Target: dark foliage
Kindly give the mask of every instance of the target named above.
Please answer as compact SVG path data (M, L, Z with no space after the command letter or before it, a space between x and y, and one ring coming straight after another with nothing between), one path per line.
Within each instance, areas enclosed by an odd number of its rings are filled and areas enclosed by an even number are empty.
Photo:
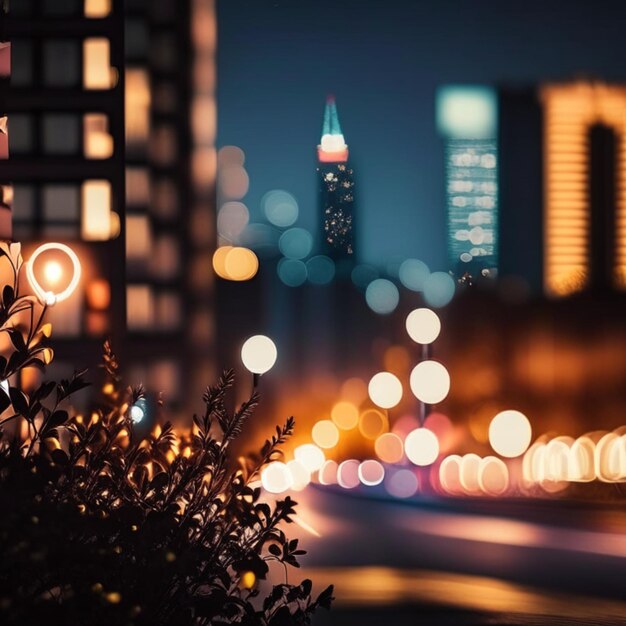
M0 624L137 624L228 624L281 626L307 624L318 607L330 608L332 586L313 599L310 583L269 585L265 581L270 561L298 568L298 540L288 540L283 529L291 520L296 503L288 497L272 506L262 501L260 489L251 487L263 466L280 455L279 447L293 431L295 421L290 417L258 453L234 465L228 451L258 403L256 393L233 412L227 410L226 396L234 381L232 372L225 372L216 386L206 389L203 414L194 416L191 433L181 436L166 422L144 437L137 436L129 409L144 396L141 388L123 388L117 362L107 343L104 352L105 381L102 402L89 416L69 415L68 397L86 386L82 372L62 382L45 382L27 394L14 385L0 395ZM44 367L53 355L44 344L51 327L42 323L45 313L32 298L18 299L19 259L15 257L16 283L4 289L0 306L0 333L8 334L12 347L0 357L0 375L4 381L25 367ZM1 248L0 255L10 258L8 249ZM259 592L267 585L267 598Z

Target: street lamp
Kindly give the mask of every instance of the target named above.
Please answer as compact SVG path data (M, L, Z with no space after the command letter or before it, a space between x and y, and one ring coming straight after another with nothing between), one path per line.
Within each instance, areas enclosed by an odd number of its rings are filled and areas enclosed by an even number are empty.
M270 370L276 362L277 356L277 348L273 341L268 337L264 335L255 335L246 340L241 349L241 356L243 364L253 375L253 386L255 390L258 386L260 376Z

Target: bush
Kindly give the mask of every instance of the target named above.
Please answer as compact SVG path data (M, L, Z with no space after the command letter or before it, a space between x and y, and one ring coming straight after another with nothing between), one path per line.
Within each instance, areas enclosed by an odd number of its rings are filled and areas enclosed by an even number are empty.
M298 568L298 539L288 540L282 527L290 522L296 504L289 496L271 506L261 500L261 490L252 486L263 466L280 455L280 447L293 431L295 421L290 417L265 444L260 452L235 464L228 453L259 402L255 393L234 412L227 410L226 394L234 382L233 372L225 372L216 386L209 387L204 395L204 413L193 417L193 427L187 435L177 433L169 422L156 427L150 435L139 436L129 411L145 400L142 388L125 388L121 383L118 364L107 342L104 351L105 384L99 405L87 416L70 413L68 398L87 385L82 372L63 382L45 382L27 394L14 385L0 392L0 620L4 624L231 624L281 626L308 623L319 606L329 608L333 590L331 586L313 600L310 582L274 585L264 599L260 594L270 561ZM10 340L0 357L0 381L15 380L26 366L44 369L53 356L46 343L52 329L45 322L45 311L32 296L18 296L21 261L18 248L0 245L0 259L13 267L14 282L4 287L0 304L0 333Z

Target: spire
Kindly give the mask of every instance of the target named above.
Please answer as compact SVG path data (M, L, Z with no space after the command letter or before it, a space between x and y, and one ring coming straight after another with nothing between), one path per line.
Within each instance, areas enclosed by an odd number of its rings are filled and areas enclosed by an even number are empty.
M318 147L318 156L320 161L325 162L343 162L348 160L348 148L344 139L339 121L335 99L333 95L329 95L326 100L321 141Z
M334 96L328 96L325 107L323 125L322 136L331 134L331 109L334 104Z

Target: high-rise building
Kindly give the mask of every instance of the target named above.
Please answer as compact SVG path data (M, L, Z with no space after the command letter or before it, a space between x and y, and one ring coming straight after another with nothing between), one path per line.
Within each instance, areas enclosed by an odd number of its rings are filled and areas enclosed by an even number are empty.
M574 82L545 85L541 91L544 115L544 290L550 296L563 296L590 288L612 288L623 290L626 286L626 201L622 190L626 181L626 160L622 141L626 133L626 88L622 85L615 85L598 82Z
M447 244L450 269L460 276L464 274L490 276L495 275L498 265L498 165L497 142L497 101L495 91L491 88L479 86L446 86L439 89L437 96L437 122L439 130L445 139L447 224Z
M348 161L349 152L340 126L334 97L329 96L326 103L321 141L318 147L318 158L319 190L322 215L322 251L335 258L354 258L354 184L353 171Z
M74 296L58 305L49 314L54 330L56 376L69 375L75 367L94 367L100 362L102 341L110 335L131 382L144 384L149 393L162 391L173 415L188 415L201 401L202 392L213 379L214 330L212 254L214 244L216 151L214 146L216 124L215 85L216 10L214 0L21 0L11 3L8 13L0 0L0 207L0 239L12 220L14 240L22 242L26 258L36 244L52 240L67 243L80 255L84 276Z

